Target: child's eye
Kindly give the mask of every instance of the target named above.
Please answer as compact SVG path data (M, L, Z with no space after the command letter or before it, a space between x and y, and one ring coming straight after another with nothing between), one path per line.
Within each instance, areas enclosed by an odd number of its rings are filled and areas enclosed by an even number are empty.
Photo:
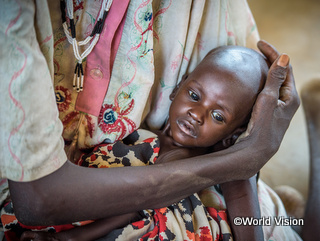
M190 90L188 92L190 96L192 99L192 100L197 101L200 99L199 97L194 91Z
M212 114L212 118L221 123L224 122L224 119L222 115L215 111L213 111Z

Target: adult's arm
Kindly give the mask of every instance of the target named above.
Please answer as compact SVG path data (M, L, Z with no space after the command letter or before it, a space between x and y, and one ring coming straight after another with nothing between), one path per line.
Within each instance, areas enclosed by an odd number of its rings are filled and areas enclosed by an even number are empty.
M149 208L157 208L169 205L193 193L212 185L229 181L247 179L255 174L276 152L293 116L299 105L299 101L295 86L291 68L288 65L288 59L286 55L279 57L273 47L264 42L259 42L258 46L271 62L275 61L270 69L265 87L259 96L254 107L248 130L248 136L226 150L205 155L146 167L132 167L105 169L90 169L77 166L67 162L59 169L51 174L37 180L29 182L8 181L16 214L21 222L31 225L43 225L69 223L75 221L104 218Z
M302 228L302 236L303 240L307 241L312 240L320 240L320 230L319 232L320 222L319 218L320 212L319 204L320 202L320 174L320 152L319 148L320 144L320 115L319 111L320 107L320 80L317 79L310 82L304 86L301 92L301 96L305 114L307 126L309 142L310 158L310 164L309 191L305 214L304 218L305 222Z

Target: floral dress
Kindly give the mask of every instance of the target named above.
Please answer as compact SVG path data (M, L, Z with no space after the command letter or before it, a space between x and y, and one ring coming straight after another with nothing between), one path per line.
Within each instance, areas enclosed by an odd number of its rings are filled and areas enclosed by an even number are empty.
M115 230L104 237L100 240L170 240L233 240L230 227L228 223L224 199L222 195L214 187L203 190L167 207L156 209L151 209L140 211L141 219L129 224L123 228ZM155 134L146 130L138 129L123 140L107 144L102 144L94 148L91 152L82 155L77 164L83 166L91 168L118 168L128 166L137 166L154 165L157 159L160 148L159 140ZM31 227L21 224L15 217L13 212L12 203L9 203L4 209L1 216L4 227L7 240L12 241L18 240L23 231L30 230L58 232L89 223L91 221L65 225L45 227Z

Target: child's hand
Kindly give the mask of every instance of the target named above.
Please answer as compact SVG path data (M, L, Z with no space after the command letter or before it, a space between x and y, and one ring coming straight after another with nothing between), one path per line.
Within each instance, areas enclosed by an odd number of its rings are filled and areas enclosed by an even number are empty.
M142 218L139 212L134 212L102 219L100 219L86 225L77 227L67 230L56 233L51 233L40 231L27 231L22 234L20 241L80 241L84 241L95 240L106 235L115 229L123 227L131 223L142 219Z
M27 231L23 233L20 239L20 241L64 241L68 240L70 241L73 239L69 239L66 235L60 235L64 232L60 233L51 233L39 231L40 232L31 231Z

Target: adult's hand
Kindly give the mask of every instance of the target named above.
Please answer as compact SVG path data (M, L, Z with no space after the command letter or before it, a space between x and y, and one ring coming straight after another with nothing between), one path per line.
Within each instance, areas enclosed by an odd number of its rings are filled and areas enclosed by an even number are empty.
M278 149L292 118L299 106L300 102L296 88L292 68L289 62L289 56L285 54L280 55L273 46L264 41L259 41L257 46L269 61L272 64L270 68L264 88L259 95L253 109L252 116L247 129L246 133L251 139L253 141L252 148L262 149L269 159L275 154ZM255 164L257 169L261 168L265 163L259 161L251 164Z

